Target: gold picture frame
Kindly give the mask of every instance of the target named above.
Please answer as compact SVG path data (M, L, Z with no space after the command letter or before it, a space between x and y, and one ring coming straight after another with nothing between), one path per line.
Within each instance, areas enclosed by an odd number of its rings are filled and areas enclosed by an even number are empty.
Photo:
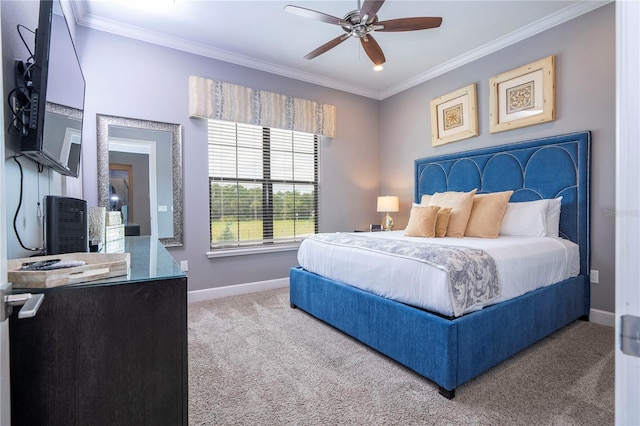
M555 120L555 59L553 55L490 78L490 133L495 133L542 123Z
M476 84L474 83L444 95L432 100L430 104L431 114L432 146L439 146L448 143L478 136L477 93Z

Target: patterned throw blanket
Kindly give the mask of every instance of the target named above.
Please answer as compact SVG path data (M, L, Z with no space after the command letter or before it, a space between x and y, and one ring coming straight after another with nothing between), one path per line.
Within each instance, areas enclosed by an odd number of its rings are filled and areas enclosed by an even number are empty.
M426 263L447 272L449 279L449 292L455 316L459 316L468 308L494 300L502 294L494 259L482 250L468 247L448 246L399 240L365 237L347 233L327 233L313 235L308 238L335 245L352 246L362 249L385 253Z

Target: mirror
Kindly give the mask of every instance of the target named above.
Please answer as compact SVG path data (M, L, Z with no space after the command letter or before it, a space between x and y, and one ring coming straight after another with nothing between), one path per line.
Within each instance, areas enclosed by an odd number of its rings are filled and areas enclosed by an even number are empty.
M148 235L155 237L167 247L182 246L183 242L182 142L181 125L97 114L97 164L98 186L98 206L104 206L109 211L118 210L122 214L127 235Z

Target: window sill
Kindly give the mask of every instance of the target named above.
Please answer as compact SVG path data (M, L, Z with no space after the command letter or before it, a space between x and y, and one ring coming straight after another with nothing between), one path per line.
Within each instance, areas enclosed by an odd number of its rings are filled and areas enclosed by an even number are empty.
M218 258L236 256L259 254L280 252L289 251L297 251L301 243L292 243L290 244L280 244L269 246L261 246L242 248L237 248L223 249L212 251L206 252L207 258Z

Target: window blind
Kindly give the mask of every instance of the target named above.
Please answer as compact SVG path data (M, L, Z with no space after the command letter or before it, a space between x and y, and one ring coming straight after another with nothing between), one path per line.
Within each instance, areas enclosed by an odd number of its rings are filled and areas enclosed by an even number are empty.
M298 241L304 236L318 232L318 136L306 133L217 120L208 120L208 153L210 197L211 249Z

